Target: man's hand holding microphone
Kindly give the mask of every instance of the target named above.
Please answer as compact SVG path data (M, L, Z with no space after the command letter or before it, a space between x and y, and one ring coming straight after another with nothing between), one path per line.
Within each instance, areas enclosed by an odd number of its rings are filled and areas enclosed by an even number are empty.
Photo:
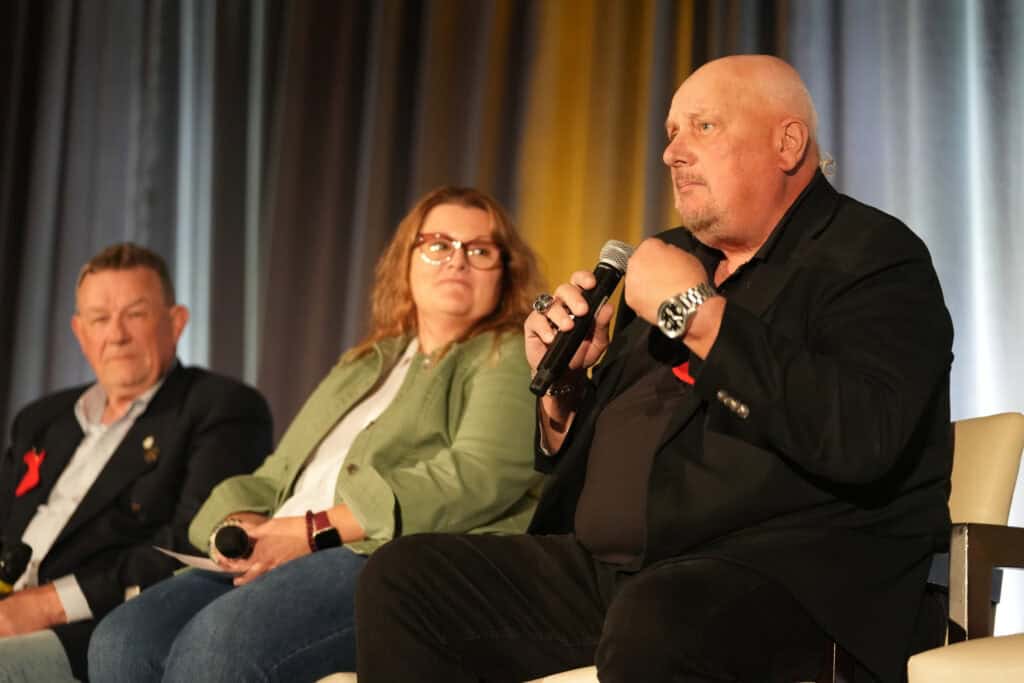
M609 344L609 328L613 310L605 304L624 273L632 248L624 243L612 240L603 247L599 263L594 272L577 271L551 295L541 295L534 301L534 310L524 322L526 356L535 376L530 389L540 397L543 444L552 453L559 449L574 415L586 381L586 371L600 359Z
M542 444L551 454L559 450L571 424L587 381L586 372L601 358L608 346L612 307L604 305L622 277L626 277L625 301L643 320L658 328L663 304L678 296L686 296L699 289L708 301L700 300L686 319L681 340L698 356L705 357L716 339L725 301L716 295L701 263L694 255L653 237L641 243L635 251L627 244L610 239L602 249L599 263L593 272L579 271L572 273L569 282L558 286L552 295L542 294L534 302L534 309L524 323L526 357L535 375L530 390L540 397Z

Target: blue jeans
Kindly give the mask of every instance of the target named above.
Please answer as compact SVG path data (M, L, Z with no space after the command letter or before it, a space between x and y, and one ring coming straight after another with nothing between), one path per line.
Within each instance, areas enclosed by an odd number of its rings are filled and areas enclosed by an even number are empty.
M157 584L104 617L91 637L88 656L90 680L97 683L159 681L194 683L201 681L314 681L335 671L355 671L354 595L358 576L367 559L343 547L318 552L286 563L245 586L234 588L229 577L204 571L188 571Z
M0 683L78 683L72 672L70 663L63 646L53 630L46 629L28 634L8 637L0 637Z

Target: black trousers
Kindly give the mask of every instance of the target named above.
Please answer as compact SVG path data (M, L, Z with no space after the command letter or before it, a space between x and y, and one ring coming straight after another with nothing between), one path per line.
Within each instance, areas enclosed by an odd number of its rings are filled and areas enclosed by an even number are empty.
M712 559L679 559L655 564L635 574L624 574L596 560L571 536L466 536L427 534L399 538L376 552L361 573L356 602L359 683L487 681L521 681L596 663L602 683L738 681L749 683L808 681L818 677L827 641L823 633L785 589L747 568Z

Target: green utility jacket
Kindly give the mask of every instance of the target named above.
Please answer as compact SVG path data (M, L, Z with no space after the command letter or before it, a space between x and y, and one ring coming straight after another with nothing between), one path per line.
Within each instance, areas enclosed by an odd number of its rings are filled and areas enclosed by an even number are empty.
M533 513L540 486L532 464L536 406L528 389L529 375L521 334L504 334L496 344L494 333L485 333L451 347L438 361L417 354L397 395L377 420L356 436L335 486L335 503L346 503L366 532L365 540L347 544L353 551L367 554L395 536L420 532L523 533ZM212 529L233 512L248 511L270 515L288 498L308 457L339 420L375 387L379 379L393 368L410 340L406 337L382 340L367 354L355 360L341 360L313 392L283 437L276 451L252 474L233 477L216 486L191 523L188 538L198 548L207 550Z

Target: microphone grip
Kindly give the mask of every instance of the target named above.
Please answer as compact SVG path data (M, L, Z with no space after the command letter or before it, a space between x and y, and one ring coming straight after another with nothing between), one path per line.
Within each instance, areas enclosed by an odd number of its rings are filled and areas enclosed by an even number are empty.
M242 527L233 525L225 525L216 531L213 541L214 546L220 555L229 559L244 559L250 557L253 547L252 541L246 532Z
M530 391L537 396L543 396L554 383L566 372L569 363L588 332L592 322L592 318L577 318L572 329L566 332L560 332L549 347L530 384Z
M3 544L0 548L0 600L13 592L15 585L25 571L31 559L32 553L31 547L21 541L11 544Z
M584 339L591 331L596 313L612 294L622 276L622 272L603 263L599 263L594 272L597 281L595 287L581 291L588 306L587 314L575 318L573 328L567 331L560 331L550 345L538 365L536 373L530 385L530 391L537 396L543 396L555 381L565 373L570 362Z

